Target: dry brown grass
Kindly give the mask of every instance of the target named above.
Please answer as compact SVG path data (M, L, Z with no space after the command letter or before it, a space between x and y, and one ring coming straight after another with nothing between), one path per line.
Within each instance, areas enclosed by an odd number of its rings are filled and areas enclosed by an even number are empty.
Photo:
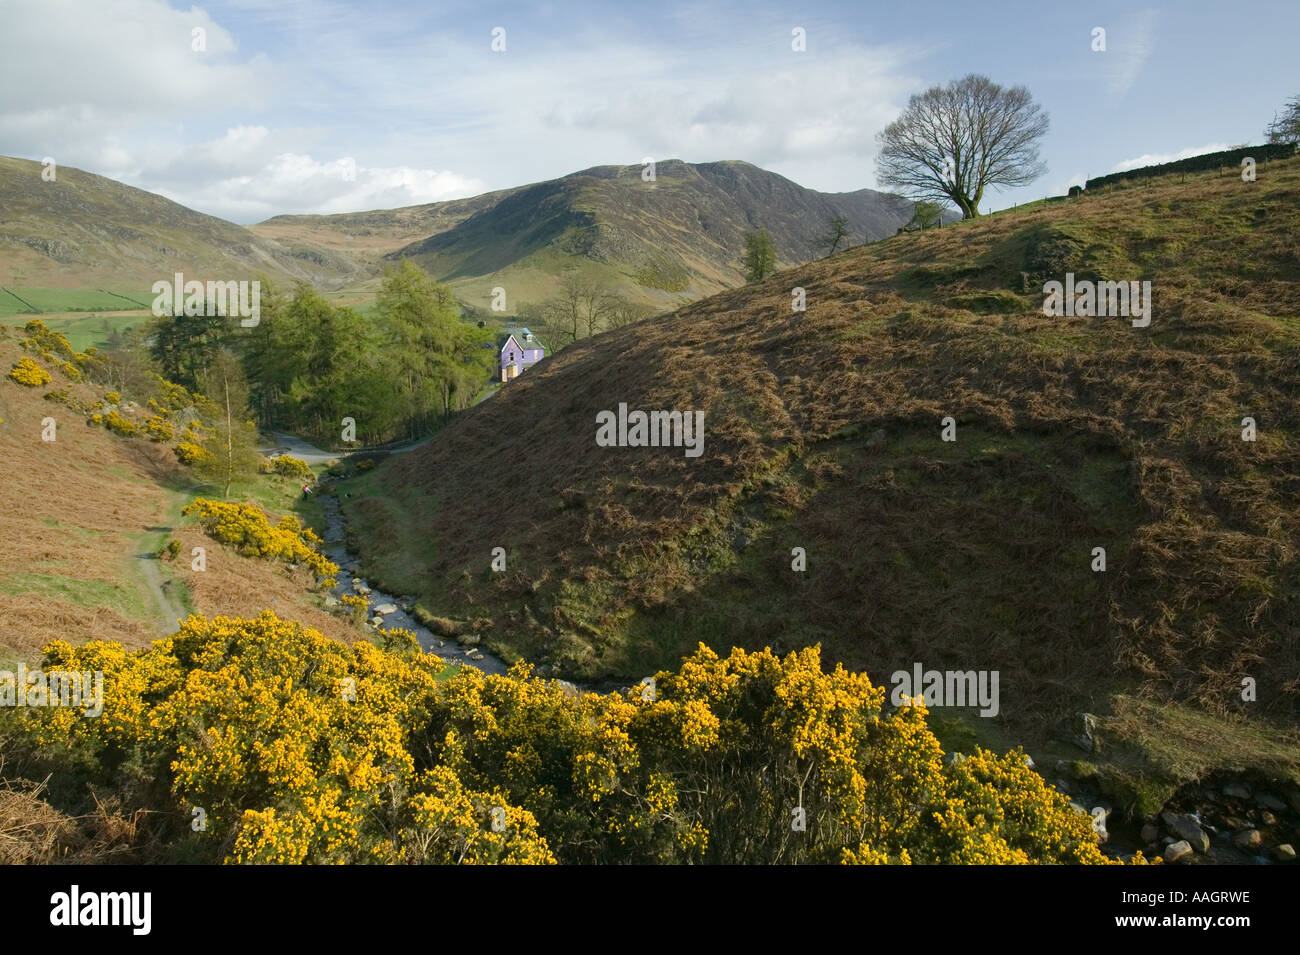
M171 469L168 449L141 441L124 441L104 429L86 424L85 416L41 397L49 389L65 389L87 405L101 397L104 390L90 384L68 382L58 370L52 370L53 380L46 388L26 388L6 379L0 381L4 404L0 411L0 459L4 460L5 478L0 484L0 602L6 622L0 650L28 657L51 639L117 639L129 645L142 645L157 635L152 625L157 619L147 589L130 575L137 537L162 518L166 495L156 482ZM6 372L22 353L12 342L0 342L0 364ZM56 441L41 441L42 419L52 416L57 425Z
M0 865L111 864L135 861L140 857L145 839L140 824L143 813L138 812L129 818L98 802L92 812L79 816L70 816L55 809L46 801L44 784L20 779L0 778Z
M0 377L0 458L5 464L0 486L0 669L18 660L38 661L43 647L52 641L114 640L136 648L175 630L174 610L161 603L146 580L141 555L151 553L171 528L188 556L193 546L206 546L209 566L205 573L191 572L188 558L156 563L172 594L171 603L207 614L254 616L267 607L350 643L358 634L355 628L319 609L309 591L308 573L290 576L280 565L240 556L207 538L192 523L174 521L193 479L177 462L169 446L140 439L124 439L87 422L85 416L41 395L61 388L86 407L103 396L104 387L71 381L40 358L54 378L47 387L27 388ZM23 353L16 334L0 340L0 374L5 374ZM42 418L57 420L57 440L41 441Z
M179 526L172 536L181 542L181 556L174 563L185 577L193 604L203 615L252 616L264 609L271 609L280 616L314 628L326 636L350 644L364 635L350 623L317 607L308 592L315 576L306 567L291 571L283 564L240 555L207 537L197 525ZM186 570L192 547L206 548L207 568L202 574ZM273 522L283 515L272 515Z

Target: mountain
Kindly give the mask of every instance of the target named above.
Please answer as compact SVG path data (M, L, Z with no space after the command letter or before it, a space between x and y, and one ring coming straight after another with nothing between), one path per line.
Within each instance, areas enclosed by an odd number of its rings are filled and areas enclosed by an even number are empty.
M58 167L56 182L43 182L40 162L0 157L0 285L9 288L0 305L17 314L28 302L48 313L136 307L154 281L178 271L225 278L262 275L287 281L306 280L326 289L347 288L358 302L371 295L386 264L410 257L440 280L449 281L463 302L486 311L494 288L506 287L508 312L553 295L563 276L576 272L605 282L631 300L664 308L742 283L743 233L763 227L772 235L779 261L788 264L823 255L818 241L833 214L848 217L852 243L893 234L912 215L908 200L871 190L822 194L744 162L689 163L673 160L658 163L655 182L642 180L642 167L599 166L546 182L490 192L476 197L393 209L330 215L282 215L247 228L194 211L155 194L70 167ZM86 296L51 294L50 289L85 290Z
M295 246L259 237L243 227L195 211L157 195L111 179L66 166L57 167L55 181L42 180L42 163L0 156L0 285L25 287L92 288L103 285L140 292L179 270L200 277L226 280L251 279L263 274L273 278L302 279L327 287L334 287L360 271L352 258L323 249Z
M771 234L781 264L806 261L825 253L819 242L833 214L847 217L853 244L890 235L913 216L911 201L869 189L837 194L820 193L742 161L693 164L671 159L656 165L654 182L643 178L643 166L600 166L508 192L445 230L388 253L388 259L411 258L435 276L462 290L471 303L485 307L495 285L524 301L535 301L553 293L561 276L572 269L604 280L635 300L662 306L743 284L743 233L763 227Z
M675 663L701 640L718 650L821 644L825 655L884 684L896 670L998 671L1003 699L997 720L973 720L1050 739L1057 720L1081 711L1101 714L1117 734L1159 736L1166 758L1200 768L1271 753L1297 772L1295 723L1300 697L1300 487L1295 468L1300 439L1300 159L1270 163L1256 184L1210 174L1170 177L1030 206L850 250L573 345L536 366L415 450L368 475L345 504L371 577L450 616L473 620L488 646L581 678L637 678ZM1150 326L1134 327L1129 318L1046 317L1043 285L1072 271L1077 280L1150 280L1154 304ZM677 447L602 447L597 441L598 416L621 408L703 413L703 454ZM660 185L661 194L730 170L692 171ZM791 313L791 287L807 289L807 312ZM613 248L611 233L595 229L588 250ZM1286 726L1286 747L1263 742L1277 725ZM494 548L505 548L506 571L490 570ZM1256 440L1242 440L1247 417L1259 428ZM1258 694L1243 701L1244 678ZM942 440L950 416L956 440Z
M381 270L384 255L452 228L471 215L491 207L525 186L486 193L475 197L391 209L327 215L279 215L249 227L253 234L294 246L336 252L366 265L373 271Z

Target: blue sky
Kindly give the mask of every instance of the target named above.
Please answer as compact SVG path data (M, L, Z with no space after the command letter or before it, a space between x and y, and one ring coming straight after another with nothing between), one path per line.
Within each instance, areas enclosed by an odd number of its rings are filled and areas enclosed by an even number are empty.
M1300 2L1181 3L1152 7L1123 3L979 2L704 3L449 3L414 0L240 0L191 6L159 0L0 0L0 154L54 160L124 181L244 224L279 213L355 211L448 199L550 178L594 165L657 159L744 159L825 192L874 187L875 134L905 107L909 95L976 71L1004 85L1025 84L1052 119L1041 153L1049 171L1032 186L985 197L993 209L1063 191L1088 175L1260 140L1273 111L1299 92ZM1106 52L1091 50L1093 27L1106 29ZM791 50L793 28L806 30L806 52ZM490 49L495 27L505 29L505 52ZM203 30L204 50L193 50L195 29Z

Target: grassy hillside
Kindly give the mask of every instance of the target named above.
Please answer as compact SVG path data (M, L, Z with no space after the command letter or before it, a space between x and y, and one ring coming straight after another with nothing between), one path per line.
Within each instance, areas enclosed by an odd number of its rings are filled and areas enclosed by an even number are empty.
M273 278L302 279L325 285L336 285L360 271L349 257L325 250L309 249L260 237L242 227L192 210L157 195L70 167L58 167L54 182L42 180L42 163L0 156L0 207L4 212L0 230L0 285L15 289L37 287L93 292L105 289L131 296L180 270L201 279L251 279L263 274ZM70 311L78 307L72 299L37 307L51 311Z
M0 616L5 624L0 636L0 670L20 660L33 664L49 641L117 640L129 646L141 646L175 629L177 619L191 612L254 615L267 607L302 621L332 637L349 640L357 635L355 628L321 610L300 579L267 562L243 557L207 538L191 519L181 517L181 508L199 495L213 493L178 463L168 444L117 436L69 406L68 401L85 408L105 396L103 387L70 380L48 360L35 359L52 377L45 386L26 387L7 377L19 359L33 355L17 346L22 334L0 330L0 457L5 463L5 480L0 483ZM232 489L232 498L253 500L276 514L298 509L296 482L258 475ZM182 555L201 545L209 553L206 571L192 572L187 560L158 560L157 552L173 537L180 542ZM48 419L54 419L54 441L41 440Z
M617 287L631 299L663 307L742 284L743 233L761 227L770 231L781 263L802 262L824 253L818 244L832 214L847 216L855 243L892 234L912 216L911 202L870 190L839 194L821 194L745 162L688 163L671 159L657 164L655 182L642 180L642 166L601 166L513 191L450 228L388 255L412 258L438 278L449 281L465 301L486 308L492 287L500 285L519 302L535 302L553 293L563 273L576 269Z
M1160 729L1164 767L1248 761L1298 767L1295 722L1300 695L1300 404L1300 160L1263 165L1256 184L1225 175L1177 176L874 243L696 303L666 318L607 333L561 352L468 413L424 447L377 470L354 494L349 511L371 568L388 587L419 594L446 613L494 619L492 645L582 676L638 676L674 662L700 639L716 648L821 644L829 656L880 681L920 660L926 668L1000 670L1002 713L978 731L1048 739L1057 720L1090 709L1131 742ZM1133 328L1127 318L1045 318L1042 283L1071 271L1079 278L1151 280L1155 305L1150 328ZM631 409L704 410L704 454L688 459L679 448L601 448L595 443L596 415L626 402ZM807 313L790 314L791 287L807 288ZM496 546L508 550L506 573L488 569ZM791 570L793 547L806 548L807 572ZM944 417L957 420L956 442L940 440ZM1242 418L1256 419L1258 440L1242 441ZM1093 548L1106 548L1106 572L1092 571ZM1242 702L1245 677L1257 681L1257 701Z

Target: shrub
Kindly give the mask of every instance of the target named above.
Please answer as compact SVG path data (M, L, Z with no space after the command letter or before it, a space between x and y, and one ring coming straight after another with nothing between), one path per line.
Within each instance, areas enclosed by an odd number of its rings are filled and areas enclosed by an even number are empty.
M172 425L166 418L156 415L151 415L146 419L144 433L154 442L169 442L173 439L174 433Z
M657 673L654 694L572 694L519 668L497 677L467 666L444 680L444 663L428 654L386 651L362 640L350 648L267 611L254 619L190 616L174 635L136 653L114 643L50 644L43 669L103 672L103 714L91 720L72 707L3 708L18 757L39 748L59 776L82 771L89 792L134 791L157 840L206 862L263 863L629 862L1104 863L1087 817L1075 811L1013 752L1001 757L983 751L947 767L921 706L883 712L884 690L840 667L823 673L816 647L785 656L734 650L724 659L702 647L673 672ZM207 809L207 836L198 844L189 839L189 806ZM807 825L791 838L793 809L802 810ZM405 634L395 630L386 639L406 645Z
M80 367L72 362L64 361L58 358L51 358L52 363L61 370L70 381L82 381L84 377L83 373Z
M18 384L30 387L38 387L48 384L51 380L50 374L30 358L24 357L18 361L11 370L9 377Z
M378 630L372 640L375 646L386 652L400 654L419 653L421 648L414 632L401 628L392 628Z
M40 319L31 319L23 327L28 337L21 343L23 348L35 352L48 360L61 359L65 361L83 363L87 357L75 352L65 336L50 329Z
M188 440L191 433L187 432L186 436L187 440L182 440L174 450L179 461L184 465L195 466L200 464L210 457L207 451L200 445L192 440Z
M345 594L340 596L341 613L350 618L353 623L359 626L364 622L368 609L368 601L364 598L357 595Z
M374 467L374 463L373 459L365 459L358 462L356 466L356 472L364 472L370 470Z
M136 435L139 431L139 427L133 422L119 414L117 410L113 409L106 414L96 413L91 416L91 422L98 425L102 425L120 436L129 437Z
M195 514L207 534L222 543L232 545L241 555L304 564L317 573L319 585L332 587L339 568L315 549L321 540L311 529L303 526L295 516L287 515L273 527L264 512L254 504L221 501L199 498L181 510L183 515Z
M266 470L276 474L297 480L309 479L312 475L310 467L305 461L286 455L280 455L266 465Z
M148 400L149 406L164 415L191 407L196 403L194 397L185 387L161 377L155 373L151 373L156 395Z

